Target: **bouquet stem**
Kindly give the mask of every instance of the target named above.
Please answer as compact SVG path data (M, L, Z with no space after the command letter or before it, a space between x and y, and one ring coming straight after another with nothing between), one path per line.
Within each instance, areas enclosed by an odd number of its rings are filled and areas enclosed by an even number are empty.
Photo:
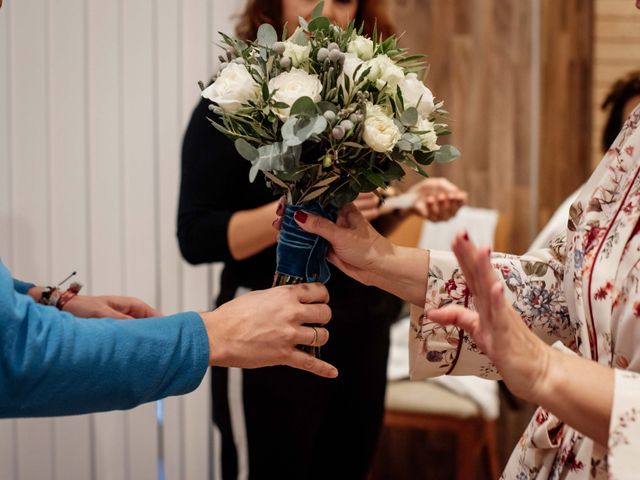
M293 285L305 283L305 279L299 277L278 272L276 272L274 276L273 287L280 286L289 285ZM298 348L303 351L310 354L316 358L320 358L320 346L315 346L299 345ZM312 326L319 327L322 325L316 324L307 324L307 326Z

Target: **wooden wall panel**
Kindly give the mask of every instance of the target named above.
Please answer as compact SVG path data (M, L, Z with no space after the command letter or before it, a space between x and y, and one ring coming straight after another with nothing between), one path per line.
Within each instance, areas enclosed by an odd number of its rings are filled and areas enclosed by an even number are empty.
M543 226L564 199L581 185L591 175L591 121L590 94L592 82L593 33L593 0L542 0L541 127L539 169L540 173L538 227Z
M595 0L594 57L595 57L593 69L594 78L592 100L593 137L592 142L592 166L595 167L602 157L601 148L601 134L606 121L606 116L600 107L610 89L616 81L632 71L640 70L640 13L636 8L632 0Z
M454 133L449 140L462 150L462 157L450 165L431 168L430 173L445 176L469 191L472 205L499 209L507 232L508 248L514 252L523 252L538 229L567 195L584 180L588 167L585 157L590 141L589 109L591 42L591 0L471 0L463 2L444 0L394 0L392 9L396 25L402 26L404 44L413 51L426 54L431 67L426 83L445 104ZM533 8L540 15L542 39L537 45L532 43ZM541 85L532 85L537 66L533 62L532 51L541 50ZM533 86L542 90L542 101L539 106L532 103ZM536 125L540 130L540 144L532 145L532 129ZM581 130L581 136L570 136L566 133L577 125ZM539 125L531 122L540 107ZM540 156L532 154L539 150Z

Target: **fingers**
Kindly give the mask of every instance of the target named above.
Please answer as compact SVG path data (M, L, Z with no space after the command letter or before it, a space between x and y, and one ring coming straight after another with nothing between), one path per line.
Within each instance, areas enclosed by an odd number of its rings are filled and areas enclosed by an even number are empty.
M428 319L439 324L446 325L453 325L463 329L469 332L475 332L479 325L479 317L478 313L457 305L453 305L442 308L430 310L427 315Z
M452 249L463 271L468 286L475 295L477 290L476 285L475 270L473 267L473 263L475 258L476 250L475 246L471 240L470 240L466 231L460 231L454 238L452 245Z
M325 325L330 321L332 316L330 307L326 304L306 304L300 306L296 316L295 321L298 324L318 324Z
M308 284L304 284L282 287L279 288L288 288L294 291L296 297L300 302L305 304L322 303L328 303L329 299L329 293L326 287L320 283L310 283Z
M314 346L316 347L325 345L328 341L330 335L328 330L324 328L313 326L302 326L298 332L298 335L295 343L301 345Z
M380 206L380 200L378 196L373 193L364 193L359 195L353 203L357 208L361 210L376 209Z
M134 317L126 314L105 305L105 308L100 312L99 317L102 318L111 318L119 320L126 320L133 319Z
M307 371L326 378L336 378L338 375L338 370L330 364L301 351L297 349L293 349L290 356L286 360L285 364L292 367Z
M305 231L316 234L324 238L332 244L335 240L339 230L336 224L325 218L302 211L295 212L294 218L297 224Z

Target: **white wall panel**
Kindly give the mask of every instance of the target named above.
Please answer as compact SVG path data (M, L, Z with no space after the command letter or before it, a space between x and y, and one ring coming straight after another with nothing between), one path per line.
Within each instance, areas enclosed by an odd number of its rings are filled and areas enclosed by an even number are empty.
M78 278L82 283L86 283L88 267L87 256L89 245L87 241L87 188L86 159L87 153L85 75L85 8L83 0L56 0L55 7L50 10L50 34L49 53L50 57L49 112L48 124L50 138L51 231L50 250L57 253L52 256L52 279L61 280L74 270L78 272ZM54 419L55 465L55 478L67 480L83 480L91 477L91 453L90 416L85 416Z
M220 268L187 266L181 259L175 235L182 135L199 96L198 80L206 81L214 67L217 30L232 31L230 16L244 1L215 2L211 0L111 0L8 0L0 12L0 256L17 276L44 285L61 279L74 269L88 294L115 293L135 295L169 313L187 309L207 310L215 296ZM61 479L142 479L158 477L158 458L162 455L167 479L209 478L210 381L208 375L193 395L164 400L165 424L159 442L155 403L130 411L54 419L0 420L0 477L19 480Z

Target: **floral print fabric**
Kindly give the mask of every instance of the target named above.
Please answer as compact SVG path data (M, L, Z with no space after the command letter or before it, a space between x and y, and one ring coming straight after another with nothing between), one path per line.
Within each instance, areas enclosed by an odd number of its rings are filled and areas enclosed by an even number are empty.
M570 354L577 354L615 369L614 397L608 448L597 444L543 409L538 409L509 460L502 477L507 479L558 478L576 479L627 478L637 474L636 458L640 449L640 374L640 323L640 238L638 234L640 213L640 106L632 113L619 136L572 206L566 233L555 238L546 249L519 256L492 254L492 262L498 276L504 283L508 299L534 333L547 343ZM452 253L431 251L427 293L424 309L413 309L410 336L411 374L414 380L446 374L479 376L498 380L499 373L466 332L451 326L444 327L429 321L426 314L431 309L454 303L474 308L464 277Z

